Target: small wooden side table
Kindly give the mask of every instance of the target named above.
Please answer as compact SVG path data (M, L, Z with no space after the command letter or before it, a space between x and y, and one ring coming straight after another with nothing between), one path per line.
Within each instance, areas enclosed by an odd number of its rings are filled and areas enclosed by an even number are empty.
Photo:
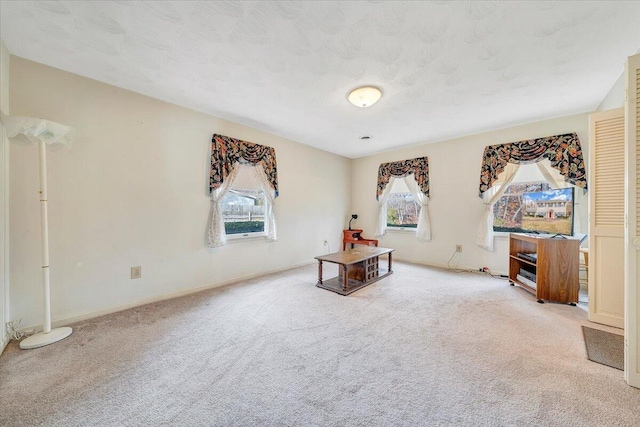
M346 245L350 243L353 250L355 244L358 244L378 247L378 240L372 239L367 239L362 237L361 234L363 230L361 229L352 229L350 230L343 230L343 251L346 250Z

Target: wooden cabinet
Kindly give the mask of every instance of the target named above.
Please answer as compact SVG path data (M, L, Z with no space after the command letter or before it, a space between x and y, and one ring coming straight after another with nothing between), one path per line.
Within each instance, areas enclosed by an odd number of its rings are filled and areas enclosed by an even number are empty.
M578 301L579 283L579 240L571 237L566 238L552 237L548 235L534 235L514 233L510 235L509 270L509 280L512 285L517 284L534 295L541 304L545 300L575 305Z

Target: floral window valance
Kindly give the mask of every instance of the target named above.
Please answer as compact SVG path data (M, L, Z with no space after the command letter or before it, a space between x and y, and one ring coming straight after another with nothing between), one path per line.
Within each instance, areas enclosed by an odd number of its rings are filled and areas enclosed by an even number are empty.
M214 134L212 140L210 182L210 191L212 192L221 186L230 175L236 163L256 165L261 165L270 185L273 189L275 193L275 198L279 196L277 173L277 168L275 152L274 148L237 139L222 135Z
M498 176L505 168L508 163L521 164L531 163L548 159L552 167L558 170L560 174L564 176L565 181L586 190L587 186L586 169L579 139L575 132L535 139L503 144L487 146L484 151L480 180L479 193L481 198L483 193L492 187Z
M408 160L385 163L380 164L378 174L376 199L379 199L390 180L390 177L401 178L413 174L420 190L426 197L429 197L429 177L428 175L429 169L427 156Z

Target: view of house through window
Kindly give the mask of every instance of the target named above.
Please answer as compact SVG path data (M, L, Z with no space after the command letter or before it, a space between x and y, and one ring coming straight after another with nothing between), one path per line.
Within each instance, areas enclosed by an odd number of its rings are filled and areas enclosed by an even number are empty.
M413 197L402 178L396 178L389 196L386 202L387 216L387 226L399 228L417 228L418 220L421 208L420 204L415 201Z
M494 214L494 231L519 232L532 232L569 235L573 235L573 188L558 189L554 191L547 182L531 182L529 183L516 183L510 185L502 196L493 206Z
M265 197L262 190L250 189L231 189L223 199L221 203L224 223L225 225L225 232L227 235L264 232Z
M228 235L235 235L264 232L265 214L265 206L268 202L255 176L252 166L242 166L233 184L233 186L221 201L221 206L223 219L225 226L225 233Z

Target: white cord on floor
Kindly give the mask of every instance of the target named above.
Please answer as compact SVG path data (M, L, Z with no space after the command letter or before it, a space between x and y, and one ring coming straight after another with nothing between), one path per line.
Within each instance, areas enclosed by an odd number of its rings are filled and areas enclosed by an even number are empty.
M462 272L466 272L468 270L453 268L449 265L457 253L461 253L457 251L454 251L454 252L450 258L447 262L447 269L450 271L458 273Z
M501 279L508 279L508 277L501 275L495 275L491 272L489 268L486 267L480 271L465 269L457 268L453 268L449 265L454 258L456 254L461 252L454 251L454 252L447 262L447 270L457 273L468 272L476 273L487 274L494 278Z
M27 336L26 335L26 334L17 330L20 324L22 319L20 319L17 323L13 321L10 321L6 323L6 330L9 335L10 335L11 339L19 341Z

